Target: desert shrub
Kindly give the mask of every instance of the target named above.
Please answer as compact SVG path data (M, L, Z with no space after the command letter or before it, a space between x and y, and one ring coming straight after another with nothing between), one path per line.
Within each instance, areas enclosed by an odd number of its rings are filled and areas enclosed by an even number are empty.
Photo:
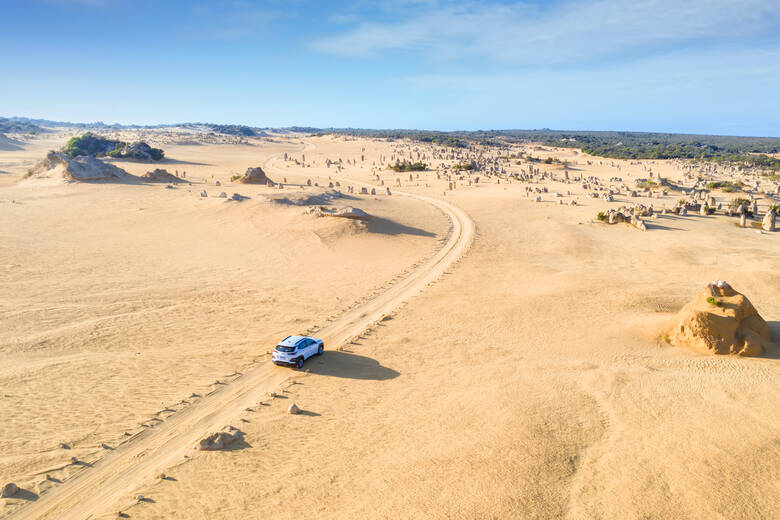
M707 297L706 301L712 305L715 306L720 306L723 304L722 303L714 298L715 297L709 296L711 297Z
M452 167L456 170L472 170L474 167L474 165L470 163L459 163L461 164L456 164Z
M738 210L740 206L744 205L747 207L751 206L750 205L750 200L745 198L734 198L729 204L729 208L733 210Z
M720 189L725 192L731 193L743 187L743 183L739 181L732 182L726 181L713 182L706 183L706 188L711 190L714 189Z
M388 168L397 172L420 171L426 170L427 166L425 163L420 162L412 163L408 161L401 161L403 162L396 161L396 163L388 166Z
M607 213L603 211L599 211L597 215L597 219L600 221L606 221L607 219Z
M135 143L132 147L127 143L122 141L108 139L89 132L87 132L79 137L74 137L68 140L63 150L67 155L73 158L80 156L87 155L98 157L105 156L116 158L145 159L144 151L148 152L153 160L158 161L164 157L164 150L153 148L144 142Z

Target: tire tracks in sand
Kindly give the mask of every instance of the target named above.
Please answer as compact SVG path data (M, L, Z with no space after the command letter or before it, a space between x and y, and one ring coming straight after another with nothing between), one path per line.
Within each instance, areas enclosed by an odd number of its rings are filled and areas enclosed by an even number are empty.
M174 414L153 428L146 429L127 442L113 450L60 485L45 492L36 500L16 510L7 517L11 519L28 519L56 518L66 520L80 520L116 511L121 503L126 503L132 493L165 469L180 463L188 457L195 443L209 432L221 429L237 419L246 409L255 405L297 373L278 368L269 361L252 367L227 384L218 386L216 390ZM332 320L317 332L329 347L338 347L358 336L440 277L468 250L474 235L474 223L464 211L442 200L421 195L397 191L393 193L432 204L450 218L451 226L448 238L437 252L384 290ZM280 171L270 164L277 156L272 156L263 164L269 169ZM351 179L340 179L355 184L371 186ZM308 142L307 149L315 146Z

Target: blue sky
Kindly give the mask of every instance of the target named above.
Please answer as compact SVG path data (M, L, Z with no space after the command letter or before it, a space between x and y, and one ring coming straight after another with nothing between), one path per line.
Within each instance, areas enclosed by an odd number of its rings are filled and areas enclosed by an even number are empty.
M780 136L780 0L641 0L473 1L401 0L341 2L282 0L209 2L165 0L0 0L0 116L20 115L61 120L150 124L195 121L273 126L459 129L533 128L660 131Z

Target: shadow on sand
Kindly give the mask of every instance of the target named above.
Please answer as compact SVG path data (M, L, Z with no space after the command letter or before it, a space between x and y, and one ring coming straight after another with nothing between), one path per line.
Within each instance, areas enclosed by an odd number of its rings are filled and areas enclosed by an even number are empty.
M10 498L29 501L35 501L39 499L39 495L31 491L24 489L19 489L16 494L15 494Z
M163 158L162 160L154 162L148 164L161 165L182 165L205 166L214 166L213 164L190 161L181 160L169 158Z
M771 348L761 357L771 359L780 359L780 321L767 321L769 326L772 338L772 341L774 344L773 348Z
M429 237L434 237L437 235L423 229L405 225L385 218L374 216L372 219L366 222L370 232L391 235L403 235L401 234Z
M679 231L685 231L684 229L680 228L667 226L660 224L654 223L656 222L645 221L646 224L648 229L670 230Z
M312 374L351 379L382 381L392 379L400 375L400 373L382 365L372 358L346 352L326 350L320 358L314 358L308 368Z

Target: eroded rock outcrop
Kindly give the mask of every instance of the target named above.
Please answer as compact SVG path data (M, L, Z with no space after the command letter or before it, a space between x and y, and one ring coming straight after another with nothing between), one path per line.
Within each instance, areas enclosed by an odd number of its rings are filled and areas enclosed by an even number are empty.
M3 498L9 498L15 496L19 491L19 487L15 483L11 482L6 484L2 488L2 492L1 490L0 495Z
M264 171L259 167L249 167L243 176L239 178L236 182L246 184L259 184L264 185L273 186L275 183L267 177Z
M311 215L319 217L336 217L359 220L369 220L373 217L361 209L349 206L337 208L329 208L322 206L310 206L306 208L305 213Z
M243 437L243 433L237 429L229 426L224 430L210 434L204 438L200 440L196 446L197 450L208 451L212 451L225 449L233 442Z
M156 182L175 183L181 182L181 179L164 169L158 168L148 172L142 176L142 179L152 182Z
M667 335L671 344L690 348L702 353L717 354L735 354L743 356L757 356L763 354L771 345L771 333L768 325L745 296L735 290L725 281L719 280L709 284L690 302L681 310L676 319L674 328Z

